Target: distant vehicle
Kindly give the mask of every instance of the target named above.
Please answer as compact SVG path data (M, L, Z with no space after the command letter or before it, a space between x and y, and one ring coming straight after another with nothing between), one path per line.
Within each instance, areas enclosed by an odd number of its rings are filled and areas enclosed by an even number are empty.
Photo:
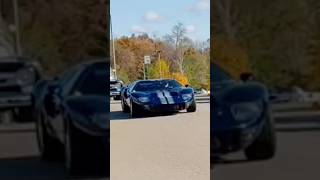
M185 109L189 112L196 112L196 103L193 88L184 87L179 83L175 80L167 79L160 80L142 80L136 81L130 84L122 90L121 95L121 100L122 108L123 112L130 112L132 117L136 117L141 115L145 112L177 112Z
M232 79L230 75L221 69L218 65L212 64L211 67L212 72L211 81L211 88L214 93L211 94L211 99L213 99L211 122L211 151L213 155L221 155L244 150L246 157L251 160L258 159L268 159L273 157L276 151L276 141L273 118L272 117L269 102L269 97L267 89L263 84L245 79L242 75L242 83Z
M121 80L115 79L110 79L110 97L113 97L114 100L121 100L121 95L120 95L122 87L123 87L123 82Z
M105 59L92 62L84 63L76 66L70 69L65 73L58 77L46 82L44 81L39 82L36 93L36 110L37 118L36 129L39 148L42 159L46 160L65 159L65 169L71 174L80 174L87 171L96 170L107 172L107 165L109 162L109 120L108 116L109 98L106 98L106 79L108 76L107 63Z
M195 94L202 95L209 95L209 92L206 90L202 88L200 89L195 89Z
M40 66L36 62L29 58L23 57L2 57L0 60L0 110L12 110L15 116L17 121L27 121L31 120L31 112L33 101L32 95L31 95L36 82L42 78Z

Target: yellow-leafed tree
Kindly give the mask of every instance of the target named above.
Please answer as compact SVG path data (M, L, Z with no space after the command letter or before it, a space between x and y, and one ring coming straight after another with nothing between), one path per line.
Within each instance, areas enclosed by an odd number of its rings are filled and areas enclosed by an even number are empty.
M169 65L166 60L160 59L162 60L155 60L157 61L148 68L147 66L148 75L148 78L151 79L169 78L170 78L170 69Z
M217 64L230 73L234 78L238 78L241 73L246 72L250 72L249 63L249 59L245 49L242 48L234 42L227 38L223 38L219 37L221 38L216 38L213 40L212 47L213 47L212 56L211 62Z
M172 79L174 79L180 83L180 84L185 85L189 84L188 79L186 76L181 73L172 73Z

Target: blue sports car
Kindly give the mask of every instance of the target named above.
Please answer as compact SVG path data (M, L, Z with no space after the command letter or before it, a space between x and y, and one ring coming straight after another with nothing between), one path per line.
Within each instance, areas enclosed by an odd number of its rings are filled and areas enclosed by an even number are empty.
M179 83L175 80L167 79L163 79L159 80L142 80L136 81L130 84L126 87L122 89L121 96L121 100L122 108L123 112L130 112L131 117L136 117L144 114L144 112L175 112L186 109L188 113L189 112L196 112L196 103L193 89L188 87L189 86L184 87Z
M48 81L43 81L36 86L34 93L35 97L34 112L36 120L36 131L39 149L42 159L47 160L64 160L66 172L73 175L80 175L93 172L100 174L109 175L109 141L110 126L109 125L109 99L106 93L107 89L106 80L108 77L108 64L105 58L95 60L91 60L85 63L79 64L69 69L64 73L55 79Z
M273 121L269 103L269 97L267 89L263 84L249 80L250 76L247 74L241 74L240 82L232 79L230 75L223 70L218 66L212 63L211 68L212 72L211 83L211 88L213 92L211 95L212 102L211 107L212 114L211 119L211 152L214 156L221 155L237 151L244 150L246 156L249 160L264 159L268 159L274 156L276 149L276 140Z

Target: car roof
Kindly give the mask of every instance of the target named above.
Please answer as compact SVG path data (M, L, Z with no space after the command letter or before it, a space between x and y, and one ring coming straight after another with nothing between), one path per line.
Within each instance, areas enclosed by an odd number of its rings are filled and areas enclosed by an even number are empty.
M24 62L25 60L29 60L32 58L20 56L3 56L5 57L0 57L0 62Z
M149 79L145 80L138 80L135 82L146 82L151 81L149 82L154 81L164 81L175 80L173 79Z

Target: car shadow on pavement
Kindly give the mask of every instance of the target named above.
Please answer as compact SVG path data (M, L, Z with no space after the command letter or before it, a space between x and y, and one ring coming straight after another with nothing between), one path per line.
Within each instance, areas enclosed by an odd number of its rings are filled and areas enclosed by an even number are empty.
M217 156L215 157L211 157L210 159L211 169L215 167L216 166L227 165L234 164L251 163L262 161L264 160L249 160L244 157L240 156L238 157L234 157L228 158L230 157L223 157Z
M59 165L59 163L46 163L42 162L40 158L35 156L31 156L29 157L24 157L4 158L0 158L0 179L20 179L18 178L27 179L45 179L50 180L60 179L64 179L68 178L64 175L64 171L63 166Z
M110 112L110 120L123 120L130 119L130 114L128 113L124 113L121 111L112 111L114 112Z
M110 120L133 120L147 118L156 117L167 116L171 116L177 114L177 112L163 113L148 113L144 114L141 116L136 118L132 118L130 117L130 113L125 113L121 111L114 111L110 112Z
M86 175L79 177L71 177L67 176L65 171L61 162L45 162L40 159L40 157L34 156L30 156L28 157L3 158L0 158L0 179L3 180L19 179L48 180L66 179L73 180L84 180L88 179L92 180L97 179L104 179L104 180L108 179L107 177L95 176L90 175Z

